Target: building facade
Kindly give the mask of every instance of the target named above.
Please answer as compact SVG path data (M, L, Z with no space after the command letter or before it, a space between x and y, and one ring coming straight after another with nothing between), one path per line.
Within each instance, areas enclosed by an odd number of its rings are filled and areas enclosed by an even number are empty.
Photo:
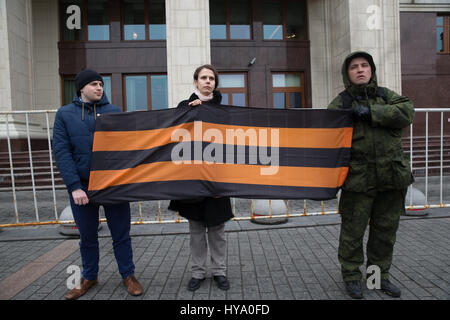
M120 106L124 111L151 110L174 107L179 101L187 98L193 90L192 74L196 67L205 63L212 63L219 71L224 104L269 108L323 108L343 89L341 65L346 55L355 50L365 50L372 54L376 63L379 84L409 96L417 107L449 107L450 63L450 1L341 0L25 0L0 0L0 112L56 109L72 100L74 93L74 77L83 68L95 69L105 78L105 90L111 102ZM23 119L18 116L1 114L0 119L0 141L6 141L5 117L8 117L9 134L20 150L20 141L27 137ZM32 137L37 140L46 138L46 125L42 119L33 119L30 128ZM0 147L0 152L5 150L4 142Z

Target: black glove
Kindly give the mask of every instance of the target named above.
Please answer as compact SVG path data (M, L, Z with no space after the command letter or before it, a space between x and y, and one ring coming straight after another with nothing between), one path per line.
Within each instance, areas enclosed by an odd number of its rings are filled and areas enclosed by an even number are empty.
M356 119L364 121L371 122L371 113L368 107L367 107L363 105L357 105L357 106L353 108L352 113L353 117Z

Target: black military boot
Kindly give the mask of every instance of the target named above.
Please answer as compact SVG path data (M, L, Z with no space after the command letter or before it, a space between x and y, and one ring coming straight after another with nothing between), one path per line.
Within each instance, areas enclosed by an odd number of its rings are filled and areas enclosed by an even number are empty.
M388 280L387 279L385 280L381 280L380 282L381 290L388 295L393 297L397 298L401 296L401 290L393 284Z
M357 280L352 280L354 281L346 281L345 284L346 289L348 294L354 299L361 299L363 298L362 287L361 282Z

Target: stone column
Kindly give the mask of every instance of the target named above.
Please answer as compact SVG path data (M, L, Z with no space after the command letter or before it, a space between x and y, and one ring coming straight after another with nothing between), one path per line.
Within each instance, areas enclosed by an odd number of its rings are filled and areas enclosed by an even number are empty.
M0 0L0 68L1 72L0 77L0 111L21 111L34 109L34 91L35 91L33 79L34 74L33 51L33 43L32 4L32 0ZM27 133L24 114L16 116L8 116L8 126L10 138L15 139L27 138ZM29 116L29 130L31 138L46 138L46 133L42 128L40 122L36 117ZM6 138L6 120L4 115L0 119L0 139Z
M307 4L308 11L309 33L310 44L311 74L312 100L312 108L323 108L328 105L332 96L332 80L331 76L334 70L332 69L330 35L330 26L331 21L329 20L327 0L309 0Z
M325 108L331 101L343 88L341 72L341 65L344 59L351 51L351 37L349 11L349 0L308 0L308 16L310 36L311 63L313 108Z
M59 75L59 56L58 52L59 30L58 0L33 0L32 16L33 28L33 58L34 68L33 72L35 109L39 110L58 109L61 105L61 79Z
M401 94L401 62L400 39L399 14L399 2L390 0L350 0L350 17L351 47L352 51L359 50L363 50L371 53L374 59L377 69L378 82L380 86L385 86Z
M386 0L308 0L308 15L310 35L312 84L312 100L313 108L323 108L344 88L342 80L341 67L346 56L352 51L361 50L369 52L373 57L377 68L378 84L389 88L401 94L401 66L399 16L399 6L398 1Z
M7 11L6 0L0 0L0 100L1 102L0 107L0 111L10 111L12 107L11 86L11 77L10 54L10 49L8 29L8 20Z
M193 74L196 68L203 64L210 63L211 59L210 54L209 6L209 1L201 0L166 0L167 60L168 88L168 97L169 107L176 107L179 101L187 99L193 91Z
M31 0L22 0L14 1L6 0L7 29L9 46L9 61L11 92L11 110L30 110L33 106L33 85L32 76L33 70L32 43L32 33Z

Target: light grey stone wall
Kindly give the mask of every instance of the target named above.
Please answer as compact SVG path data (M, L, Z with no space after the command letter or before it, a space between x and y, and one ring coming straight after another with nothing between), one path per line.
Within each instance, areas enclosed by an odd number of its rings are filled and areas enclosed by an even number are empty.
M211 61L210 46L209 15L209 1L199 0L166 0L167 60L168 88L168 95L169 107L176 107L179 101L187 99L193 91L193 74L196 68Z

